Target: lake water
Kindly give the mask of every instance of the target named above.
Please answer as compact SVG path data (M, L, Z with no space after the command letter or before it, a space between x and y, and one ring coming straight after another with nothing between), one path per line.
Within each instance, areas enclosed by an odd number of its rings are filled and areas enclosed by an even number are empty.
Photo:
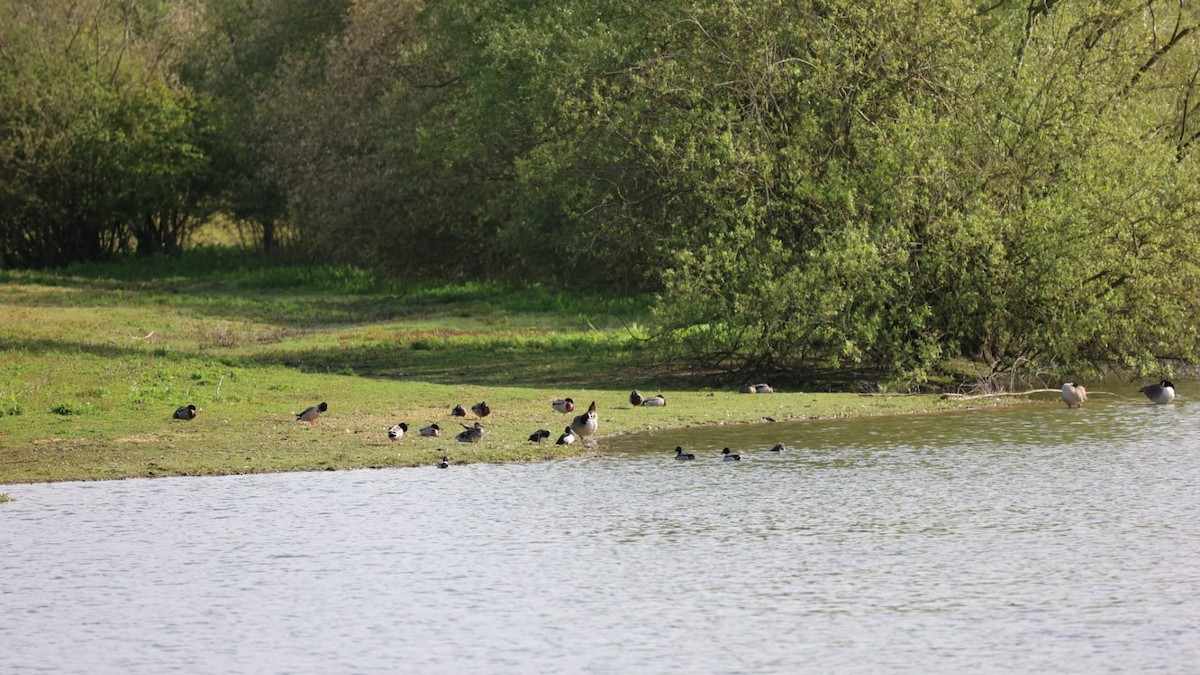
M3 486L14 502L0 505L0 673L660 673L1199 672L1200 664L1200 408L1186 402L1157 407L1128 400L1097 401L1078 411L1051 404L930 416L716 428L602 439L600 458L539 464ZM672 448L681 444L700 459L675 462ZM718 461L723 446L742 452L741 463ZM777 441L791 446L781 454L767 451Z

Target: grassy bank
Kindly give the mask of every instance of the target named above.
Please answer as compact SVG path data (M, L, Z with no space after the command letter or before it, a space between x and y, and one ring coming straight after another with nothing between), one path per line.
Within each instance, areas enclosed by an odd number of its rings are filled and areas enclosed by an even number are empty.
M865 398L849 394L784 393L753 396L693 388L676 373L657 368L637 326L647 314L647 301L580 296L534 285L518 290L476 283L394 284L350 268L265 265L230 251L201 251L179 261L159 259L72 268L61 272L0 272L0 345L6 357L0 372L0 483L421 465L447 454L459 462L536 460L602 451L604 435L675 426L928 411L951 405L934 397ZM601 415L600 441L590 449L528 443L527 436L540 427L558 434L569 418L550 410L549 401L569 395L584 407L595 399ZM482 444L455 443L456 422L448 415L453 404L471 405L483 399L493 408ZM626 398L631 389L668 395L667 408L631 408ZM313 424L297 423L293 414L324 400L330 410ZM387 440L386 428L404 420L413 432L398 443ZM417 438L416 429L435 421L448 432L443 438ZM171 420L174 409L191 402L200 409L194 421Z

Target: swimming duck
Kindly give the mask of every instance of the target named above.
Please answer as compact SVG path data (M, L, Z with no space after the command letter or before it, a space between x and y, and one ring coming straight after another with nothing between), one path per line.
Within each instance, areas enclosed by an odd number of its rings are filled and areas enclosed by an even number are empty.
M723 461L740 461L740 454L731 453L730 449L727 447L722 451Z
M574 409L573 399L569 397L563 399L559 399L552 401L551 405L554 410L563 413L571 413Z
M683 448L677 445L675 459L678 460L695 460L695 455L691 453L683 453Z
M443 456L440 461L436 466L443 469L450 467L449 466L448 456Z
M477 443L482 439L484 432L482 425L477 421L473 427L462 425L465 430L456 435L456 440L460 442L466 442Z
M390 440L396 441L401 440L408 429L408 424L401 422L388 429L388 436Z
M194 419L198 413L195 405L190 404L186 406L178 408L173 414L173 419L189 420Z
M629 400L630 404L636 407L641 406L645 399L637 390L633 390L630 395Z
M476 404L471 407L472 412L481 418L490 415L491 410L486 402L481 401L481 402Z
M323 413L327 411L328 407L326 402L321 402L320 404L308 408L296 416L296 421L301 421L310 422L315 420Z
M582 438L585 438L594 434L598 427L598 416L596 403L592 401L586 413L580 415L575 417L570 424L570 428L573 433Z
M570 445L576 441L576 436L570 426L564 427L564 433L557 439L556 444L559 445Z
M434 423L422 428L419 432L420 436L427 437L440 437L440 428L438 424Z
M761 383L754 385L755 393L763 394L764 393L774 393L773 388L769 384Z
M1087 401L1086 389L1083 386L1068 382L1062 385L1061 396L1062 401L1070 408L1081 407L1083 403Z
M1163 379L1160 383L1149 385L1140 389L1140 392L1146 395L1146 397L1156 404L1167 404L1173 401L1175 397L1175 392L1173 384L1168 380Z
M644 406L666 406L667 404L664 396L660 394L653 397L648 398L644 399L641 405Z
M464 417L467 415L466 411L461 404L456 404L452 410L451 415L455 417Z
M543 429L539 429L529 436L529 440L532 442L541 442L549 437L551 433L549 430Z
M775 452L782 452L785 448L784 444L779 443L770 448L770 451Z

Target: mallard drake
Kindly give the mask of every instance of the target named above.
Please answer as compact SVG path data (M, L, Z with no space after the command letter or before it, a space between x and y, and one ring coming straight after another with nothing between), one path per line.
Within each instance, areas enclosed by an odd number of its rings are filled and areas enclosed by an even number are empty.
M456 435L456 440L460 442L467 442L476 443L480 441L484 434L484 429L480 423L476 422L473 427L462 425L465 430Z
M761 383L754 385L755 393L763 394L764 393L774 393L773 388L769 384Z
M467 415L466 411L461 404L456 404L452 410L451 415L455 417L464 417Z
M310 422L315 420L323 413L327 411L328 407L326 402L322 402L319 404L308 408L296 416L296 421L301 421Z
M1070 408L1081 407L1083 403L1087 401L1087 395L1084 386L1069 382L1063 384L1060 397L1065 404Z
M397 441L401 440L408 429L408 424L401 422L388 429L388 436L390 440Z
M561 413L569 413L574 411L574 403L572 398L568 397L562 399L558 399L551 402L551 405L554 410Z
M596 403L593 401L590 405L586 413L577 416L571 421L570 428L578 437L585 438L594 434L598 427L598 416Z
M472 412L481 418L490 415L491 409L486 402L481 401L481 402L476 404L471 407Z
M1156 404L1167 404L1173 401L1175 397L1175 390L1173 384L1168 380L1163 379L1160 383L1146 386L1138 390L1142 393L1145 394L1147 398Z
M776 452L780 452L784 451L785 447L783 443L778 443L771 447L769 451Z
M645 399L637 390L633 390L630 395L629 400L630 404L636 407L641 406Z
M570 426L564 427L564 433L557 439L556 444L559 445L570 445L576 441L576 436Z
M190 420L195 418L197 414L197 410L195 405L190 404L186 406L178 408L173 414L173 419Z
M660 394L653 397L645 398L641 404L643 406L666 406L667 404L664 396Z
M448 460L448 456L443 456L439 462L436 467L444 469L449 467L450 465Z
M740 461L740 454L731 453L730 449L727 446L722 452L723 461Z
M542 442L550 436L551 432L545 429L539 429L529 436L529 441L534 442Z
M684 453L682 447L678 446L677 445L675 457L676 460L695 460L695 455L691 453Z
M440 426L435 423L432 424L420 429L419 434L424 437L440 437Z

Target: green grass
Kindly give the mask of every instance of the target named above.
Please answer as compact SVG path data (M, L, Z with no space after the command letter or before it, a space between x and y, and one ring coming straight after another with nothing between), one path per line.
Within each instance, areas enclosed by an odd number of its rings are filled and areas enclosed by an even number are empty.
M158 258L106 265L86 265L53 272L0 272L0 345L6 357L0 372L0 483L421 465L449 453L458 463L540 460L603 450L603 436L648 428L856 415L921 412L957 405L932 397L866 398L848 394L785 393L753 397L699 387L680 374L659 366L641 336L650 301L582 295L537 285L514 289L496 283L395 283L351 268L271 265L233 251L214 249L191 253L181 261ZM601 419L600 443L590 449L528 443L527 436L539 427L558 433L568 420L548 407L550 400L563 396L599 404ZM484 421L488 434L479 445L455 443L451 406L487 400L495 412ZM669 407L652 411L630 408L626 398L632 388L668 395ZM294 412L326 400L331 409L314 424L294 422ZM450 433L440 439L416 437L415 429L435 421ZM414 432L398 443L388 441L385 429L404 420ZM194 421L171 420L173 409L192 402L201 410Z

